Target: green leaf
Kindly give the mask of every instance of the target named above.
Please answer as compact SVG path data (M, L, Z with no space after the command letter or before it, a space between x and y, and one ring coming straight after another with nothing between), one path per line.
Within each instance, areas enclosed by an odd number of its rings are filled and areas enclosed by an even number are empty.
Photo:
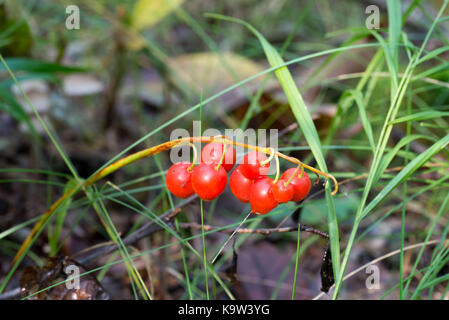
M47 73L40 73L28 72L26 73L16 77L17 81L20 82L32 79L37 79L57 84L59 81L55 74ZM14 84L14 80L10 78L8 78L0 82L0 90L4 88L9 88Z
M80 72L84 72L88 70L87 68L66 66L58 64L26 58L6 58L5 60L12 72L13 71L22 71L42 73L51 73L58 72L65 73ZM6 72L4 65L0 65L0 72Z

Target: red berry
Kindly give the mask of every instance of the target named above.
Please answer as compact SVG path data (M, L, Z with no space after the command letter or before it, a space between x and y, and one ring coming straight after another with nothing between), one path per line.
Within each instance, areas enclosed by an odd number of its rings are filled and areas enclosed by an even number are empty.
M301 170L298 170L297 174L292 179L289 184L293 185L295 191L293 196L292 201L300 201L307 197L311 187L311 183L309 178L306 172L304 172L302 178L300 178L301 172ZM290 168L284 172L281 178L283 180L288 181L290 177L294 174L296 168Z
M191 166L191 162L180 162L175 164L170 167L167 173L166 180L167 189L177 197L182 198L186 198L194 194L194 191L192 187L191 180L191 173L188 168Z
M258 214L265 214L269 212L275 208L278 204L273 195L272 188L273 183L272 179L266 177L262 177L264 178L257 179L253 184L250 190L250 199L251 209L253 213Z
M224 190L226 186L227 182L227 174L225 169L221 165L216 171L215 165L201 163L194 168L192 174L191 180L193 189L200 198L204 200L209 201L214 199L220 195Z
M212 142L205 145L201 152L201 162L208 164L212 164L217 165L220 161L223 154L224 145L221 143ZM228 173L233 167L235 163L236 159L236 154L235 150L229 143L226 147L226 151L225 156L223 160L222 165Z
M239 200L243 202L248 203L250 198L250 189L253 184L254 181L245 177L241 172L241 166L239 165L233 172L230 177L230 188L232 192Z
M280 203L284 203L289 201L293 198L295 191L294 187L290 182L286 187L286 181L282 179L280 179L274 184L273 185L272 189L275 200L279 202Z
M253 151L248 153L247 153L243 159L241 166L241 173L249 179L255 180L261 176L265 176L268 174L269 166L269 162L263 165L259 164L267 159L264 153Z

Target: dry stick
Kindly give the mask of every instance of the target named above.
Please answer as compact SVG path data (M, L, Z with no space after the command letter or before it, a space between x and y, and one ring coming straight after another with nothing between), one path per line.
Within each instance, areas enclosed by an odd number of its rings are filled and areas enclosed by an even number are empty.
M28 250L34 237L52 216L56 209L68 198L77 193L80 189L84 189L110 174L123 167L136 161L159 153L168 150L181 144L187 143L200 142L204 143L213 142L219 142L231 144L237 146L241 146L245 148L271 154L271 148L266 148L239 143L226 138L208 137L189 137L169 141L159 145L145 149L130 155L115 162L98 172L80 185L75 187L64 194L54 203L35 225L15 256L12 262L12 266L7 276L10 278L16 269ZM317 174L323 175L326 179L331 178L335 184L335 188L332 195L335 195L338 191L338 183L332 175L325 173L303 163L299 160L295 158L287 156L279 152L274 154L291 162L302 166Z
M221 227L208 225L204 225L204 231L210 231L217 230L217 232L230 233L255 234L259 234L268 236L274 233L281 233L297 231L298 227L297 226L293 227L264 228L253 229L247 228L240 228L236 230L230 229L222 229ZM324 238L329 239L329 235L326 233L314 228L303 225L300 225L300 230L306 232L316 234ZM179 223L179 227L184 229L189 228L196 229L200 229L202 228L201 224L195 223Z
M239 233L269 235L275 233L281 233L297 231L298 227L285 227L267 228L251 229L247 228L229 229L221 229L221 227L208 225L204 225L204 231L211 231L216 230L219 232L230 234L234 232ZM152 221L150 221L130 235L123 239L123 243L127 245L131 244L153 233L163 229L163 227ZM108 242L107 244L100 247L96 246L94 252L81 258L76 259L80 264L86 264L98 257L110 253L115 250L117 246ZM198 197L196 196L192 196L176 207L174 211L170 210L159 216L165 223L170 224L173 218L180 212L182 207ZM312 233L327 239L329 238L328 234L324 232L305 225L300 225L301 231ZM200 230L201 228L201 224L195 223L179 223L179 227L183 229L190 228ZM72 258L76 258L77 255L81 255L87 251L85 250L72 256Z
M0 300L10 300L21 296L21 289L22 288L18 287L16 288L15 288L2 294L0 294Z

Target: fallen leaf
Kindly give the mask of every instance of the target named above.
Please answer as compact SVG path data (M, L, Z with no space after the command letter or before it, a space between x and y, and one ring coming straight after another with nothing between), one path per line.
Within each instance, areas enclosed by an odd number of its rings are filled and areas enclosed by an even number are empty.
M132 14L131 23L132 27L136 30L141 30L153 26L163 19L183 3L183 0L138 0L134 6Z
M199 52L201 53L186 54L180 55L169 59L169 64L183 80L187 84L200 92L202 88L206 92L210 90L212 92L225 88L237 82L260 72L264 70L264 67L246 58L231 52L222 53L221 56L212 52ZM257 81L262 81L262 77L254 80Z
M104 84L99 80L90 75L86 74L72 74L64 77L63 82L63 90L66 95L71 96L83 96L96 94L102 92L104 88Z

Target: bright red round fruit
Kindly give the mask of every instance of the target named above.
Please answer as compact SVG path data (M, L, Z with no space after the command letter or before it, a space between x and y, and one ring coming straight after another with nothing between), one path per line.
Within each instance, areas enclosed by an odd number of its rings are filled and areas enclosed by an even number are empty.
M300 178L301 172L301 170L298 170L297 174L292 179L289 184L292 184L294 188L295 192L292 201L300 201L307 197L309 193L311 187L311 183L309 178L306 172L304 172L302 178ZM283 180L288 181L290 177L294 174L296 168L290 168L284 172L281 178Z
M218 197L224 190L226 186L227 182L227 174L225 169L221 165L218 170L215 169L215 165L203 163L201 163L194 168L192 174L191 180L193 189L198 196L202 199L208 201L212 200Z
M255 151L251 152L247 153L243 159L240 170L243 175L250 179L254 180L262 176L267 176L269 169L269 163L262 165L259 163L268 159L263 153Z
M280 203L284 203L290 201L293 197L295 192L294 187L290 182L287 186L286 181L282 179L280 179L274 184L273 185L272 189L275 200L279 202Z
M243 202L248 203L250 199L250 189L253 184L254 180L248 179L240 172L241 166L238 166L233 172L230 177L230 188L232 192L239 200Z
M250 191L250 197L251 211L256 214L265 214L269 212L275 208L278 204L274 197L272 190L273 180L267 177L263 177L256 180L253 184Z
M212 142L205 145L201 152L201 162L208 164L218 165L220 161L223 154L224 145L221 143ZM235 150L232 145L227 144L226 149L225 156L223 160L222 165L228 173L233 167L236 161L236 154Z
M192 173L188 170L192 163L188 162L180 162L171 166L168 171L166 177L166 184L169 191L177 197L182 198L186 198L194 194L194 191L192 187L191 180L191 175Z

